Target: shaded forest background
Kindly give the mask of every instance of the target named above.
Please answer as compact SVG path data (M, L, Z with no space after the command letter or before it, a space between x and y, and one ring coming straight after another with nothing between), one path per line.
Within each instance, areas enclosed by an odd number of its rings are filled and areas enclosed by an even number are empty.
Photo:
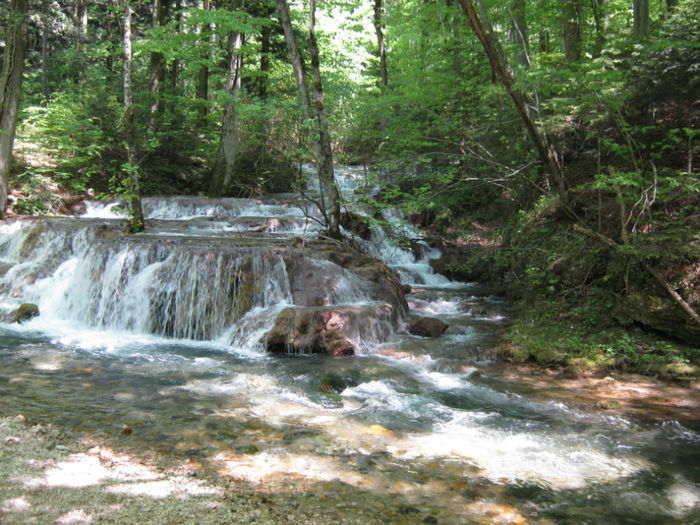
M378 221L383 207L399 205L446 254L435 267L458 279L486 281L515 299L518 321L511 326L500 356L579 371L620 368L681 378L696 375L700 342L700 183L696 169L700 92L700 3L696 0L575 0L528 2L521 0L328 0L320 2L289 2L292 25L309 84L313 84L313 41L308 30L314 19L327 126L335 162L368 166L383 190L362 197ZM130 194L129 173L138 170L143 194L203 194L247 197L300 187L299 163L318 159L318 121L304 111L279 14L280 1L157 0L132 3L134 158L129 157L123 91L124 1L34 0L22 20L27 45L8 201L9 214L73 213L81 199ZM513 82L508 88L465 13L474 6L488 40L496 43ZM517 91L563 177L560 188L511 96ZM0 24L10 36L15 1L0 8Z

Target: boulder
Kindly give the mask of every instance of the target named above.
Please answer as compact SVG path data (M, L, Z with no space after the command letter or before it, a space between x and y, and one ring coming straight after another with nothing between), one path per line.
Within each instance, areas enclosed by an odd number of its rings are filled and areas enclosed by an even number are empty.
M13 322L21 323L39 315L39 309L37 305L32 303L23 303L14 314Z
M262 341L268 351L274 353L301 354L322 354L334 356L353 355L358 350L357 345L360 341L374 342L385 339L391 331L393 326L392 308L388 304L378 303L374 305L321 307L287 307L277 317L273 327Z
M424 317L413 320L409 323L407 327L408 332L414 335L431 338L436 338L444 334L449 326L438 318Z

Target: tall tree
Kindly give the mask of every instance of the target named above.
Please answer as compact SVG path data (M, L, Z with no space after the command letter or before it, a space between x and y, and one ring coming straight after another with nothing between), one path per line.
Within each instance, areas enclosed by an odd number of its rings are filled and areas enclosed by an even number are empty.
M75 0L73 18L74 43L78 62L80 66L79 82L84 86L87 78L87 65L86 52L88 28L88 4L87 0Z
M387 58L385 46L382 19L382 0L375 0L374 5L374 24L378 48L378 54L380 62L381 94L384 95L388 84L388 75Z
M335 183L331 141L325 113L324 98L320 70L319 50L315 30L315 22L316 0L310 0L309 44L313 77L314 95L319 131L319 138L321 153L321 157L318 161L318 174L328 227L328 235L332 238L338 239L342 237L340 231L340 197Z
M325 217L327 223L329 236L340 239L340 198L335 185L330 137L326 120L320 71L319 53L315 31L315 0L310 0L310 9L309 45L314 79L314 86L316 117L319 133L319 138L314 147L317 159L317 167L319 183L321 190L321 210ZM308 121L312 118L312 106L303 66L292 25L287 0L277 0L280 22L283 29L305 116Z
M26 39L26 20L29 4L28 0L12 0L7 24L2 76L0 80L0 219L4 216L7 200L9 176L12 163L12 155L23 76Z
M123 58L124 66L123 85L124 107L124 126L127 149L127 168L129 180L127 196L131 216L129 222L131 232L138 232L144 230L144 224L140 192L140 185L136 152L136 145L134 125L134 112L132 82L132 42L131 19L131 9L130 0L124 0L123 45Z
M201 25L200 32L201 58L203 63L201 65L198 72L197 89L197 98L201 100L202 104L199 109L200 122L204 120L208 112L208 104L209 68L207 64L210 58L211 24L206 22ZM208 11L211 9L211 0L202 0L202 11Z
M155 129L157 116L162 112L161 94L162 86L165 80L166 72L166 63L162 52L152 51L150 55L151 67L151 82L150 86L152 101L151 101L149 122L147 130L149 134L153 133ZM153 8L152 19L154 28L161 27L165 22L167 17L169 0L153 0Z
M279 20L282 26L290 58L301 101L305 119L309 121L312 117L311 101L305 76L304 69L290 17L288 5L286 0L277 0Z
M241 32L230 32L229 37L229 63L228 74L225 88L227 97L223 113L220 140L215 164L210 182L209 195L213 197L220 197L231 182L235 158L238 148L239 137L238 126L238 112L236 106L239 98L241 87L241 68L242 64L241 49L243 44L244 36Z
M556 150L533 112L525 94L518 85L509 61L500 44L493 30L481 0L477 0L480 10L478 14L471 0L459 0L472 28L482 45L489 60L494 77L502 84L511 99L533 142L554 186L560 201L565 210L569 208L569 198L564 179L562 166Z

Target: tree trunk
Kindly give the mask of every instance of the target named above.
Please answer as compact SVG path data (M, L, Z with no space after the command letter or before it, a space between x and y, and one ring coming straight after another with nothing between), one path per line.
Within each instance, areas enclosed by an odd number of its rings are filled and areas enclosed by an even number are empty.
M609 0L592 0L593 13L595 25L595 40L593 52L593 57L599 57L605 44L609 27L610 17L609 9L608 8Z
M529 64L528 54L529 50L525 4L525 0L512 0L511 4L512 6L512 22L511 33L512 39L518 50L516 56L517 63L522 67L527 67Z
M176 107L175 99L175 95L177 92L177 87L180 67L179 60L174 58L168 72L170 89L172 94L172 101L168 109L169 113L174 116ZM174 18L176 22L176 31L179 35L181 31L182 16L180 11L182 7L182 0L175 0L173 11Z
M525 95L519 88L508 60L494 33L481 1L479 0L482 21L476 11L471 0L459 0L469 20L470 24L480 41L490 62L494 76L502 83L507 93L513 102L525 126L552 181L562 206L569 213L569 199L564 180L562 167L555 149L549 141L544 129L538 124Z
M224 108L219 146L214 168L210 182L209 197L220 197L231 182L236 153L238 148L239 135L238 130L238 114L236 106L241 88L241 74L242 59L240 51L243 44L243 34L239 33L229 35L229 51L230 55L228 76L226 84L226 92L229 96Z
M123 86L124 98L124 120L125 136L127 147L127 158L129 182L127 195L130 211L129 227L132 232L144 231L144 224L141 203L139 178L136 154L134 123L134 113L132 87L132 47L131 24L131 13L130 0L125 0L123 36L124 66Z
M258 96L262 99L267 99L269 78L270 66L271 38L271 30L269 26L266 25L261 28L260 55L260 75L258 83Z
M204 120L208 112L208 93L209 71L208 66L203 64L199 69L198 73L197 96L202 102L199 111L200 125ZM200 33L200 41L199 43L202 48L201 57L203 61L208 62L210 56L211 24L203 24ZM206 11L211 9L211 0L202 0L202 9Z
M633 0L633 29L634 35L640 37L649 33L649 0Z
M388 84L388 76L387 59L382 24L382 0L375 0L374 5L374 25L377 39L378 49L378 54L380 62L381 94L384 95Z
M0 79L0 219L4 216L7 200L9 178L12 162L12 155L22 83L24 66L26 33L25 20L28 9L28 0L12 0L7 24L2 75Z
M48 16L42 18L42 22L41 26L42 30L41 39L41 89L43 104L45 107L48 103L49 96L48 85L48 43L49 21Z
M150 107L150 114L147 132L150 136L155 130L157 117L161 114L163 109L161 101L161 87L165 80L166 72L166 66L163 54L159 52L151 52L150 56L151 64L151 83L150 88L152 100ZM157 28L163 25L166 21L168 9L168 0L153 0L153 27Z
M325 113L323 92L320 71L319 51L315 31L315 0L310 0L310 13L309 44L313 76L314 96L319 127L319 135L321 150L321 156L319 160L318 173L321 191L326 208L326 215L328 223L328 234L331 238L338 239L342 237L340 231L340 197L335 182L331 143Z
M581 59L581 31L582 7L579 0L563 0L562 5L562 44L565 57L568 62L573 62Z
M87 72L86 50L88 23L88 5L87 0L75 0L74 9L74 42L78 59L80 72L79 79L80 84L84 86L86 82Z
M280 22L282 26L296 81L299 92L305 119L309 121L312 117L311 102L305 77L303 65L294 34L288 7L286 0L277 0L278 10Z

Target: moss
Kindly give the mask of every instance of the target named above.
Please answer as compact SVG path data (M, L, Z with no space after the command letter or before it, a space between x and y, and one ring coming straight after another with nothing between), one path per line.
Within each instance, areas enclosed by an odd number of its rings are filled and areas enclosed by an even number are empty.
M39 315L39 309L36 304L28 303L23 303L18 309L15 314L13 321L17 323L21 323Z
M676 341L664 339L658 334L633 326L626 328L607 325L594 326L586 316L597 317L605 313L606 304L598 304L600 311L584 313L575 310L563 299L556 300L548 299L537 301L522 301L515 304L517 321L508 328L505 335L506 341L498 350L499 359L521 362L534 362L541 366L553 366L563 368L575 375L586 373L603 373L610 370L621 370L650 375L658 375L670 379L700 378L700 350Z

